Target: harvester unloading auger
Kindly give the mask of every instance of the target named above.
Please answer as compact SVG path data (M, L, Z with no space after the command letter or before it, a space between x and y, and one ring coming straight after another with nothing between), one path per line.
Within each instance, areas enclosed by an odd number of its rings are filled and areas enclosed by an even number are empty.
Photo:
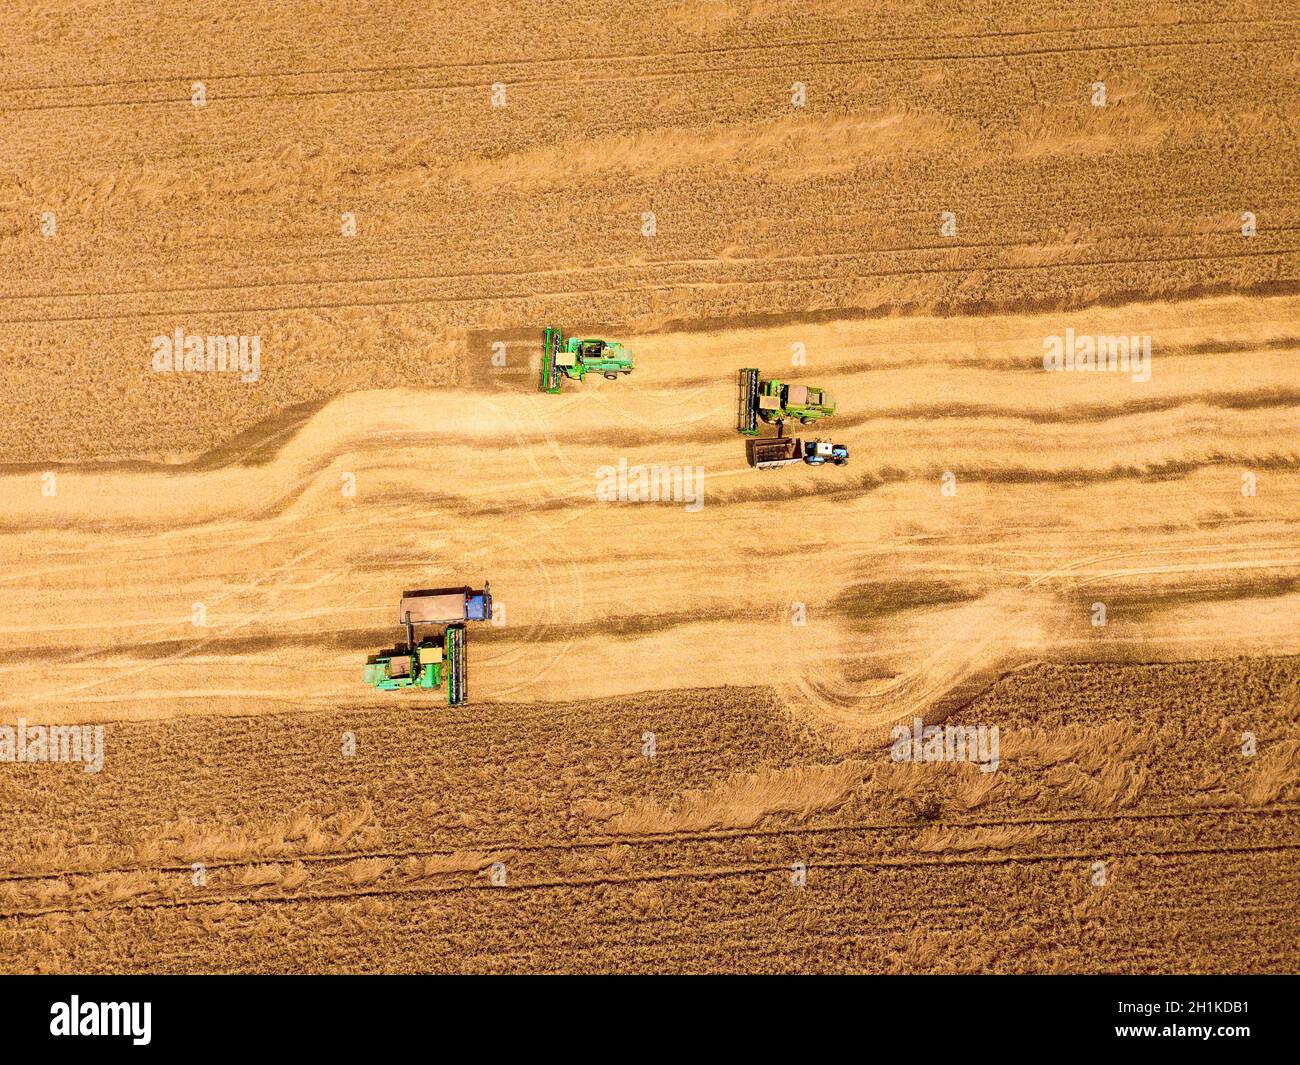
M449 706L465 703L467 696L465 641L465 622L490 620L492 616L490 585L486 581L481 592L467 587L424 590L403 593L399 607L399 623L406 627L406 645L369 657L362 678L377 689L386 691L407 688L446 689ZM426 635L418 645L415 641L416 625L433 625L443 629L439 635Z
M562 379L566 377L581 382L588 372L596 372L611 380L631 373L634 367L631 353L620 343L596 339L565 338L561 330L549 326L544 333L544 346L539 383L540 391L555 394L561 390Z
M789 384L776 379L762 380L757 369L747 368L739 370L737 430L752 439L747 440L747 457L750 465L764 470L800 462L816 466L829 463L840 467L848 462L848 450L846 445L817 440L806 441L783 435L787 420L798 420L804 426L833 415L836 409L835 401L829 392L820 387ZM775 437L762 437L760 422L776 425Z

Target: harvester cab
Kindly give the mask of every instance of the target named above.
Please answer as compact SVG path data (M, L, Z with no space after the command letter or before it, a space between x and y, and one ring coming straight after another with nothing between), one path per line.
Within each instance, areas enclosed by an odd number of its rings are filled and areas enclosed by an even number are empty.
M552 394L560 392L563 377L582 382L588 372L598 373L611 380L631 373L634 367L631 353L620 343L598 339L565 338L561 330L548 327L544 333L544 344L539 385L541 391Z
M422 590L404 593L399 604L399 623L406 628L406 644L368 658L363 677L366 683L384 691L410 688L446 690L449 705L456 706L466 701L467 693L465 643L466 622L490 620L492 616L490 585L486 583L480 592L468 587ZM440 633L415 640L416 625L432 625L443 629Z

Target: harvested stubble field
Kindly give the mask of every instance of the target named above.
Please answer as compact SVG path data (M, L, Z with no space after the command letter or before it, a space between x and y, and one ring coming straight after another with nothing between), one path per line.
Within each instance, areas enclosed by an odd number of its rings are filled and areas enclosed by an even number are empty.
M1300 831L1300 285L1297 19L1289 5L759 3L371 5L17 4L0 13L0 377L8 412L0 427L0 721L104 723L105 768L0 763L0 967L7 971L1295 971ZM401 589L490 579L506 623L470 631L470 705L362 686L364 656L392 642ZM789 375L831 387L840 407L827 432L853 450L847 469L749 471L733 424L737 367L781 373L800 344L808 366ZM539 330L546 324L625 340L638 358L632 377L536 393ZM889 726L914 717L1001 729L1001 768L891 760ZM176 331L261 337L261 379L152 372L151 337ZM1044 339L1065 334L1150 336L1151 375L1043 373ZM598 502L597 469L620 462L704 468L703 506Z
M953 719L1003 723L1002 764L995 774L952 763L896 763L880 750L848 750L793 725L766 688L698 689L581 703L490 703L458 716L379 704L346 711L116 723L107 735L112 754L101 774L40 772L3 782L13 846L0 877L0 945L7 967L62 971L427 971L1286 971L1294 966L1300 813L1300 658L1146 666L1037 666L1005 679ZM1258 731L1262 754L1245 760L1236 747L1242 730ZM641 756L641 731L656 733L657 757ZM356 755L339 757L341 732L356 733ZM796 863L807 866L806 887L792 885ZM206 881L196 886L192 863L205 863Z

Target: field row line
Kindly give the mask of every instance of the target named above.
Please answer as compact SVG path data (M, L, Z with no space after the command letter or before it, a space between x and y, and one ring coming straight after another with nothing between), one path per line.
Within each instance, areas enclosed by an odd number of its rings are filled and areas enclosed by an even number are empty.
M588 276L708 266L712 270L793 263L801 264L863 260L880 257L928 253L976 253L1045 247L1042 241L958 242L949 243L878 247L861 250L798 255L740 256L721 259L697 258L651 260L633 265L615 264L562 268L482 270L436 274L424 273L400 273L361 277L330 277L251 282L226 281L188 285L46 292L0 293L0 302L56 300L201 293L415 282L442 283L460 281ZM1147 241L1191 241L1235 238L1233 233L1147 233L1136 231L1120 235L1105 235L1087 242L1087 247L1108 243L1139 243ZM1270 227L1265 237L1300 232L1300 225ZM1260 255L1300 251L1296 246L1242 253ZM1035 264L1033 268L1088 265L1092 262L1067 261L1047 264ZM967 269L987 269L983 263Z
M679 282L676 289L722 289L781 285L801 285L864 281L877 278L956 275L1048 270L1081 270L1105 267L1181 263L1201 263L1292 255L1300 251L1300 247L1285 247L1280 249L1207 255L1127 257L1067 263L1033 264L981 264L977 266L920 268L876 271L855 274L714 282ZM151 318L266 313L293 311L396 306L427 304L443 305L490 304L529 299L553 299L567 297L595 297L608 294L611 290L595 289L566 289L539 293L516 293L459 297L391 297L382 299L296 303L226 309L220 308L180 308L80 315L2 318L0 325L51 325L98 321L127 321ZM624 294L660 291L662 282L613 289L614 294ZM1295 278L1275 279L1270 284L1293 282ZM1015 307L1008 307L1003 312L1013 312Z
M1149 49L1184 49L1227 46L1235 48L1253 44L1271 45L1296 39L1283 33L1255 37L1234 37L1193 40L1154 40L1067 45L1002 51L932 53L917 55L854 55L844 59L792 58L789 62L802 70L841 66L853 67L891 63L950 63ZM560 85L582 90L611 84L648 82L697 75L732 76L736 74L774 73L774 61L757 63L661 70L657 64L654 73L589 77L576 82L570 76L515 78L510 86ZM490 83L477 78L471 81L438 83L410 86L342 87L259 93L233 93L219 97L224 102L299 99L341 95L350 96L481 89ZM0 107L0 114L166 105L189 102L188 96L145 99L71 102ZM77 86L81 88L134 84L170 83L173 79L154 78L128 82ZM6 88L0 92L64 91L68 86L43 88ZM507 64L498 64L483 77L504 77L500 70ZM443 65L414 65L410 69L443 69ZM378 72L358 69L342 71L341 76L359 72ZM214 80L233 80L241 75L217 76ZM258 75L246 77L274 78L282 75ZM654 56L630 56L634 59L658 58ZM312 76L305 72L296 72L290 76ZM916 39L933 40L928 34Z
M567 53L561 58L530 56L518 59L498 58L484 60L386 64L382 65L292 71L215 74L206 75L206 81L242 80L340 75L433 69L470 69L482 67L492 70L505 66L571 65L575 63L619 62L631 60L656 60L686 55L707 56L791 49L800 50L828 45L891 44L917 41L994 39L1029 36L1193 27L1297 25L1300 20L1278 17L1246 18L1187 19L1169 23L1127 22L1075 27L1057 27L978 31L970 33L935 33L901 34L883 37L842 37L780 41L769 44L740 44L650 52L601 53L583 56ZM30 92L167 83L196 76L182 72L170 75L24 86L0 86L0 92Z
M497 843L467 842L452 849L419 849L369 850L211 860L202 862L207 869L229 869L264 864L343 862L367 859L389 859L450 857L463 852L503 854L596 850L616 846L651 846L682 843L704 843L746 838L834 835L869 831L916 832L935 827L962 829L1171 820L1238 814L1251 817L1300 814L1300 804L1278 804L1264 807L1227 807L1010 818L979 818L937 823L879 822L858 822L844 825L800 826L752 830L734 829L619 835L534 843L505 842ZM189 872L197 858L187 863L118 866L95 869L67 869L44 873L0 873L0 883L48 880L65 877L154 872Z
M587 888L685 880L721 880L790 873L789 866L757 863L707 868L677 868L630 874L543 880L498 885L478 882L437 886L426 885L330 892L315 892L297 896L262 896L250 894L180 901L172 900L123 905L95 905L22 909L0 914L0 920L46 916L55 914L104 913L115 911L147 911L236 904L279 905L405 895L432 895L483 891L513 894L537 891L569 891ZM941 858L818 861L811 869L870 870L927 868L936 866L1011 865L1096 861L1098 851L1024 854L966 855ZM1277 853L1300 851L1300 842L1222 847L1166 848L1120 852L1105 851L1111 860Z

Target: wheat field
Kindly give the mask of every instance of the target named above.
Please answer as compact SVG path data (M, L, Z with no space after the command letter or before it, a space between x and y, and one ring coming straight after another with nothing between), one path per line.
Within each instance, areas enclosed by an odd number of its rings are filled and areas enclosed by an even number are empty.
M1291 901L1300 885L1300 251L1297 22L1287 4L866 3L422 4L79 4L52 1L0 11L0 386L0 725L103 727L103 769L0 759L0 971L23 972L1294 972L1300 931ZM487 581L500 616L469 631L469 704L362 684L365 657L392 643L403 589ZM734 428L737 368L829 387L840 409L819 434L851 447L848 467L751 470ZM626 342L635 373L537 392L542 327ZM897 724L998 729L1000 765L897 760L891 740ZM154 355L176 336L256 337L261 362L240 372L159 372ZM1078 338L1133 337L1150 362L1115 372L1046 372L1045 354ZM647 502L602 499L602 470L699 471L696 496Z

